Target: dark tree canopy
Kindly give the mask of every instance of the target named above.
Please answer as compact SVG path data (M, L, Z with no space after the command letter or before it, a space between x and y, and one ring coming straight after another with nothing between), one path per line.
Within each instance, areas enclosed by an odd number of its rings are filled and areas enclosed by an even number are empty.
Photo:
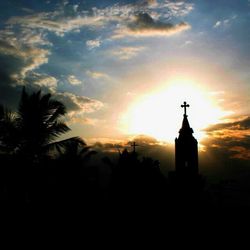
M32 160L32 161L48 155L48 151L66 147L71 143L85 146L84 141L78 137L71 138L61 141L56 141L61 135L67 133L70 129L63 120L66 113L66 108L64 104L52 98L51 94L43 94L39 91L29 94L26 91L24 87L23 89L17 112L15 113L0 106L0 133L1 131L0 143L2 151L13 154L18 154L23 156Z

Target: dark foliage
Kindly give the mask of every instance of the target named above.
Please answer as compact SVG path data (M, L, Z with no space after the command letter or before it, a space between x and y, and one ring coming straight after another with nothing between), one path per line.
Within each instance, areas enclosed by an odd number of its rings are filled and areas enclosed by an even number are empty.
M66 113L66 108L61 102L54 100L50 94L43 94L39 91L28 95L24 88L17 112L13 112L0 105L0 160L1 164L0 173L0 198L2 207L9 211L20 209L29 209L33 211L62 211L70 214L97 211L110 214L123 211L125 213L134 213L134 211L165 214L169 212L185 210L223 207L222 197L219 188L217 193L212 195L206 185L204 177L196 173L170 173L168 178L162 174L159 162L148 157L140 157L134 149L131 153L126 149L119 153L118 162L113 162L107 156L103 160L104 164L110 167L109 179L106 186L102 186L101 166L96 165L95 161L89 161L91 157L96 154L81 138L75 137L63 140L58 140L61 135L69 131L69 127L64 123L63 118Z

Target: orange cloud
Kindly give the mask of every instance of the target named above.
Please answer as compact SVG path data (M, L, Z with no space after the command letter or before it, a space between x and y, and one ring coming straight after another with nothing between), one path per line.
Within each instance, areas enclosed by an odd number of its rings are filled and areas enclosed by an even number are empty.
M250 160L250 149L245 148L245 147L240 146L236 146L231 148L230 147L230 151L235 152L235 154L230 158L235 158L245 160Z
M245 160L250 160L250 117L247 116L240 120L237 119L233 122L217 124L207 129L207 133L209 136L209 140L204 144L209 148L215 148L223 150L231 158Z

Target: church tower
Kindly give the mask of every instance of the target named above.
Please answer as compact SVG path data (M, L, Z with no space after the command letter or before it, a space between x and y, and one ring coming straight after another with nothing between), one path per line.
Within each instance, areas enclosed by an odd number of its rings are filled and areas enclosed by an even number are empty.
M179 137L175 139L175 168L177 174L194 174L194 175L198 174L198 144L197 140L193 137L193 129L190 127L186 112L186 108L190 106L185 102L183 103L185 104L180 106L184 108L184 115L183 119L182 126L179 132Z

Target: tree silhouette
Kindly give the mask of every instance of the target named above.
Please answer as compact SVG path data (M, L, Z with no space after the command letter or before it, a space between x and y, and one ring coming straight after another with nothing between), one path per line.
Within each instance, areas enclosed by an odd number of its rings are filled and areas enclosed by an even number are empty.
M86 145L80 137L74 137L60 141L56 141L59 136L69 131L70 129L62 120L66 113L66 108L63 103L53 99L52 98L51 94L42 94L41 90L28 95L24 87L19 104L18 112L14 113L6 109L2 106L0 106L0 135L1 133L0 142L1 148L3 148L9 153L15 153L34 162L41 160L43 157L48 156L48 152L67 146L69 142L73 142L78 145Z
M17 122L16 118L17 118L16 114L9 110L4 107L5 106L0 105L0 151L7 154L13 154L17 148L18 140L18 135Z
M80 162L84 163L85 162L92 156L90 155L96 154L96 151L90 150L91 147L87 145L84 141L79 138L78 137L78 141L76 138L73 140L65 140L58 143L55 144L57 144L56 147L58 151L60 154L60 158L64 161L75 161L79 163Z

